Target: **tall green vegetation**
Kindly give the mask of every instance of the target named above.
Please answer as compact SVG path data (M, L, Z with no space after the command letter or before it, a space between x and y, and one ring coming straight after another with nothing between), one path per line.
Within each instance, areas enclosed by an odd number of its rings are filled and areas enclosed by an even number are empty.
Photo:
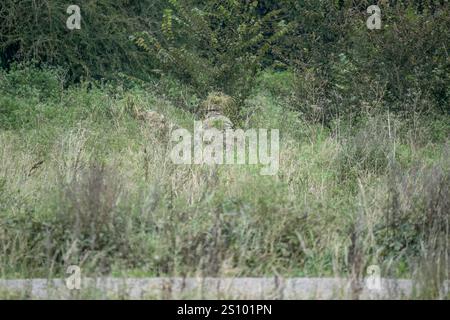
M423 296L444 298L441 288L449 273L450 170L449 153L450 124L449 18L448 1L378 1L382 11L382 30L367 30L367 8L373 1L280 0L242 1L232 0L82 1L82 30L67 31L65 1L3 1L0 7L0 52L2 67L0 71L0 277L51 277L63 274L68 264L79 264L87 275L202 276L344 276L361 278L368 265L379 264L384 276L413 278L426 284ZM233 98L234 123L241 128L280 128L280 170L276 176L259 176L256 166L177 166L170 161L167 132L142 115L152 110L163 114L172 127L191 128L201 102L211 91L226 93Z
M269 1L208 1L203 4L193 1L172 1L164 11L159 35L146 32L136 34L134 42L158 62L163 73L168 73L191 85L204 94L212 90L221 90L238 97L248 97L256 75L261 69L270 67L276 70L294 69L298 81L288 98L291 107L301 112L306 118L328 122L339 116L356 117L369 110L395 112L403 114L429 112L448 113L449 83L450 67L447 48L450 19L447 2L435 3L425 2L418 6L416 2L400 1L381 4L382 14L382 30L369 30L366 26L368 2L357 5L346 1L299 1L285 0L276 3Z
M81 9L81 30L70 30L65 26L69 15L66 11L68 6L75 3L60 0L26 1L4 0L0 7L1 22L0 27L0 51L1 63L3 67L9 67L12 62L34 59L40 64L45 63L65 68L70 79L79 81L80 77L98 79L103 78L114 79L119 72L144 77L151 73L152 65L150 60L135 48L128 38L134 32L143 28L156 29L160 15L160 5L163 1L151 0L140 1L132 0L106 0L77 2Z
M296 21L298 27L286 35L284 44L276 50L278 58L297 71L298 79L297 86L289 97L291 105L309 119L317 119L329 121L337 117L346 116L353 119L368 111L395 112L409 115L414 113L433 112L448 114L450 87L450 68L448 52L450 17L447 1L386 1L380 4L382 24L382 30L369 30L366 26L366 21L369 15L366 11L371 2L367 1L355 6L352 1L286 1L289 5L288 20Z
M238 98L247 97L252 88L257 72L261 70L264 61L273 46L287 31L290 27L280 18L281 10L272 10L263 15L258 12L258 1L211 0L201 4L196 4L197 1L181 1L171 0L169 5L163 12L161 38L148 32L137 33L134 39L137 45L148 53L151 57L159 62L162 69L192 84L199 92L204 94L214 90L221 90Z
M1 6L0 49L3 66L9 66L12 61L34 59L40 62L65 67L71 79L83 77L115 79L121 74L148 80L157 77L172 77L191 87L199 96L205 96L211 91L222 91L241 101L250 95L258 72L266 68L278 70L294 70L298 82L289 95L289 105L308 119L330 122L337 116L355 117L369 109L403 113L435 111L441 113L448 113L450 63L448 53L450 19L447 1L380 1L382 24L382 30L368 30L365 23L369 15L366 11L371 2L309 0L255 1L214 0L196 1L159 0L155 1L105 0L81 4L83 29L71 31L65 27L67 4L63 1L20 2L7 0Z
M153 91L136 88L108 94L111 86L93 84L60 88L58 70L39 70L26 66L1 73L0 105L5 111L0 119L0 277L62 277L68 265L78 264L86 276L106 275L141 276L270 276L276 273L287 277L312 276L362 277L368 265L376 264L381 267L383 276L412 278L426 283L426 297L444 297L439 291L444 280L448 278L448 262L450 207L450 166L448 154L449 117L438 120L421 117L413 124L396 115L372 115L355 124L342 122L329 128L300 119L278 97L285 87L276 82L290 78L279 73L268 73L258 80L258 94L243 103L250 111L247 126L281 128L280 170L276 176L261 176L256 166L224 166L174 165L168 156L172 146L165 138L163 130L145 119L137 120L133 111L152 109L164 114L170 122L186 128L193 123L193 115L156 96Z

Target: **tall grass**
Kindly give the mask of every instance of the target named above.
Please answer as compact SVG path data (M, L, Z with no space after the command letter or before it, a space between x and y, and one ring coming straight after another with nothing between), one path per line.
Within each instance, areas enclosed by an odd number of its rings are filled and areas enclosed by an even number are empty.
M171 145L152 124L135 118L132 110L157 110L178 126L192 127L193 114L179 110L167 101L141 89L106 94L108 87L82 86L60 91L42 104L35 100L35 95L19 95L2 90L1 116L14 126L3 125L0 134L0 277L61 277L68 265L77 264L88 275L189 276L263 276L268 275L297 276L345 276L360 280L369 264L381 266L383 276L417 278L419 297L443 297L441 286L449 271L449 198L448 123L443 120L415 120L413 128L409 119L374 113L358 124L342 121L329 127L304 121L270 94L258 92L246 102L249 113L241 125L252 127L279 128L281 132L280 172L275 176L260 176L257 168L250 166L177 166L168 157ZM3 108L13 97L17 105L27 106L26 115L20 107Z

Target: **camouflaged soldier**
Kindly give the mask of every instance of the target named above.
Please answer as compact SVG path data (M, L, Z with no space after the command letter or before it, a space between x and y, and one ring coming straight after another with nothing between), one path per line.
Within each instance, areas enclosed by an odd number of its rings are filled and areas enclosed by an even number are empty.
M170 137L171 131L175 129L176 125L171 122L163 115L157 112L149 110L135 110L133 116L138 120L145 124L148 129L157 134L157 135L161 141L167 141Z
M219 130L224 131L229 129L233 129L233 124L229 118L225 116L230 109L233 103L233 99L230 97L220 93L213 93L208 95L207 99L201 105L204 116L203 125L203 130L215 128Z

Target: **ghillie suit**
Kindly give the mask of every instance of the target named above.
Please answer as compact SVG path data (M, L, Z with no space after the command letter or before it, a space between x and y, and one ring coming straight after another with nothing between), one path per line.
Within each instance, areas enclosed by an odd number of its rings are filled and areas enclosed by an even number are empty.
M203 117L202 124L202 128L203 132L210 130L217 130L223 134L223 138L222 142L216 141L213 143L223 143L223 151L226 152L230 149L234 149L234 141L229 141L227 138L228 130L233 130L234 124L229 118L236 114L236 105L234 101L231 97L221 93L210 93L205 101L200 106ZM210 145L213 141L207 141L203 140L204 144ZM215 171L218 167L213 166L211 170Z
M135 118L147 124L156 130L161 131L166 131L170 128L170 124L163 115L157 112L148 110L149 111L139 111L135 114Z
M162 141L167 141L170 137L170 132L176 128L176 125L173 123L162 114L158 112L147 109L147 107L145 103L136 99L136 98L132 96L127 96L126 103L125 107L127 112L135 119L139 121L148 132L157 137Z
M148 134L155 137L160 142L168 144L171 138L172 131L178 129L178 126L165 117L164 115L158 112L150 110L145 111L141 111L136 114L136 118L142 123L148 132Z
M224 131L229 129L233 129L233 124L229 117L234 110L235 105L233 99L230 97L221 93L210 93L205 101L201 105L201 110L203 117L203 130L215 128L219 130Z

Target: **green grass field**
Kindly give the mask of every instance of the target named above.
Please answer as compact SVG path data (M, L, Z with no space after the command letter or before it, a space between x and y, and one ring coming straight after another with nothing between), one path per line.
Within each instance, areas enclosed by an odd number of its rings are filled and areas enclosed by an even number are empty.
M171 146L167 133L148 122L136 119L133 110L153 110L162 114L175 126L192 128L195 114L185 110L199 102L175 84L171 84L172 96L159 94L158 88L138 85L128 88L86 83L65 87L54 70L23 69L0 74L0 278L64 277L67 265L79 265L87 277L100 275L146 277L165 276L216 276L237 277L248 276L319 277L326 276L363 277L368 265L380 265L383 277L408 278L428 284L423 296L436 297L440 283L449 275L450 156L449 139L450 119L429 114L399 116L391 113L368 111L357 123L338 118L328 124L312 123L291 109L277 92L289 89L289 74L263 74L259 86L244 103L245 120L237 125L242 128L280 129L280 168L276 176L261 176L256 165L227 166L174 165L168 156ZM279 87L268 89L263 85L268 82L278 83Z

